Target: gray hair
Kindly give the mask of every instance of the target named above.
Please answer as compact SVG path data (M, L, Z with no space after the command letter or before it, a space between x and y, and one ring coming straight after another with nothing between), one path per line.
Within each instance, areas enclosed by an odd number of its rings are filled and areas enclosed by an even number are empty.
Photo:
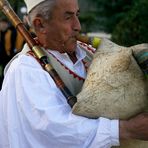
M33 24L33 22L34 18L38 16L39 17L41 17L46 20L50 20L52 17L52 11L56 3L56 0L46 0L42 2L31 10L28 15L29 19L29 24L33 27L34 27Z

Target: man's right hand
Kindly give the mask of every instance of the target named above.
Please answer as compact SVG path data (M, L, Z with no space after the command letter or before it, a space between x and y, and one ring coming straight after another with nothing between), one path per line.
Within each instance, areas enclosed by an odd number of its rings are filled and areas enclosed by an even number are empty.
M140 114L126 121L120 120L120 124L119 126L120 132L119 130L120 138L121 139L135 139L144 140L148 140L148 113L144 113Z

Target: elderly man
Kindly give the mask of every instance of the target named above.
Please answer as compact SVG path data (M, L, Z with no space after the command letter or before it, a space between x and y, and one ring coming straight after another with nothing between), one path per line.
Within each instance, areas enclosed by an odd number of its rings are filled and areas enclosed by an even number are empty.
M47 74L36 59L28 53L29 47L25 46L22 54L19 54L7 67L5 71L5 77L2 89L0 93L0 147L3 148L76 148L107 148L119 145L119 139L128 139L132 138L148 140L148 114L142 114L132 119L127 121L111 120L101 117L97 119L90 119L72 114L70 106L67 103L65 98L56 85L51 76ZM86 52L80 49L83 47L77 42L76 37L81 29L78 17L79 15L79 9L77 0L25 0L28 8L30 22L35 31L39 42L46 52L55 69L56 69L67 86L71 90L74 95L78 94L81 88L86 75L86 69L84 60L86 57Z

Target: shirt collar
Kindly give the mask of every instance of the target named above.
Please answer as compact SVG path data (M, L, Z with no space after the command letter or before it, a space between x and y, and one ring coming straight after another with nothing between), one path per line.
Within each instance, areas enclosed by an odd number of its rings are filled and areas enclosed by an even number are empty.
M68 60L66 61L71 61L67 53L61 53L55 50L52 50L48 49L48 53L49 52L55 56L58 60L63 61ZM78 60L77 61L75 64L80 61L84 59L86 56L86 52L85 51L81 49L81 47L77 44L76 52L76 56Z

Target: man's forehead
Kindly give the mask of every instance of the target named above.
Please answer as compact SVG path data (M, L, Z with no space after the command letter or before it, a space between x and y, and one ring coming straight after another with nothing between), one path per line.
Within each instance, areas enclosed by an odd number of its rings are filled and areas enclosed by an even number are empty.
M65 14L72 15L76 13L79 13L80 12L79 8L77 11L65 11Z

